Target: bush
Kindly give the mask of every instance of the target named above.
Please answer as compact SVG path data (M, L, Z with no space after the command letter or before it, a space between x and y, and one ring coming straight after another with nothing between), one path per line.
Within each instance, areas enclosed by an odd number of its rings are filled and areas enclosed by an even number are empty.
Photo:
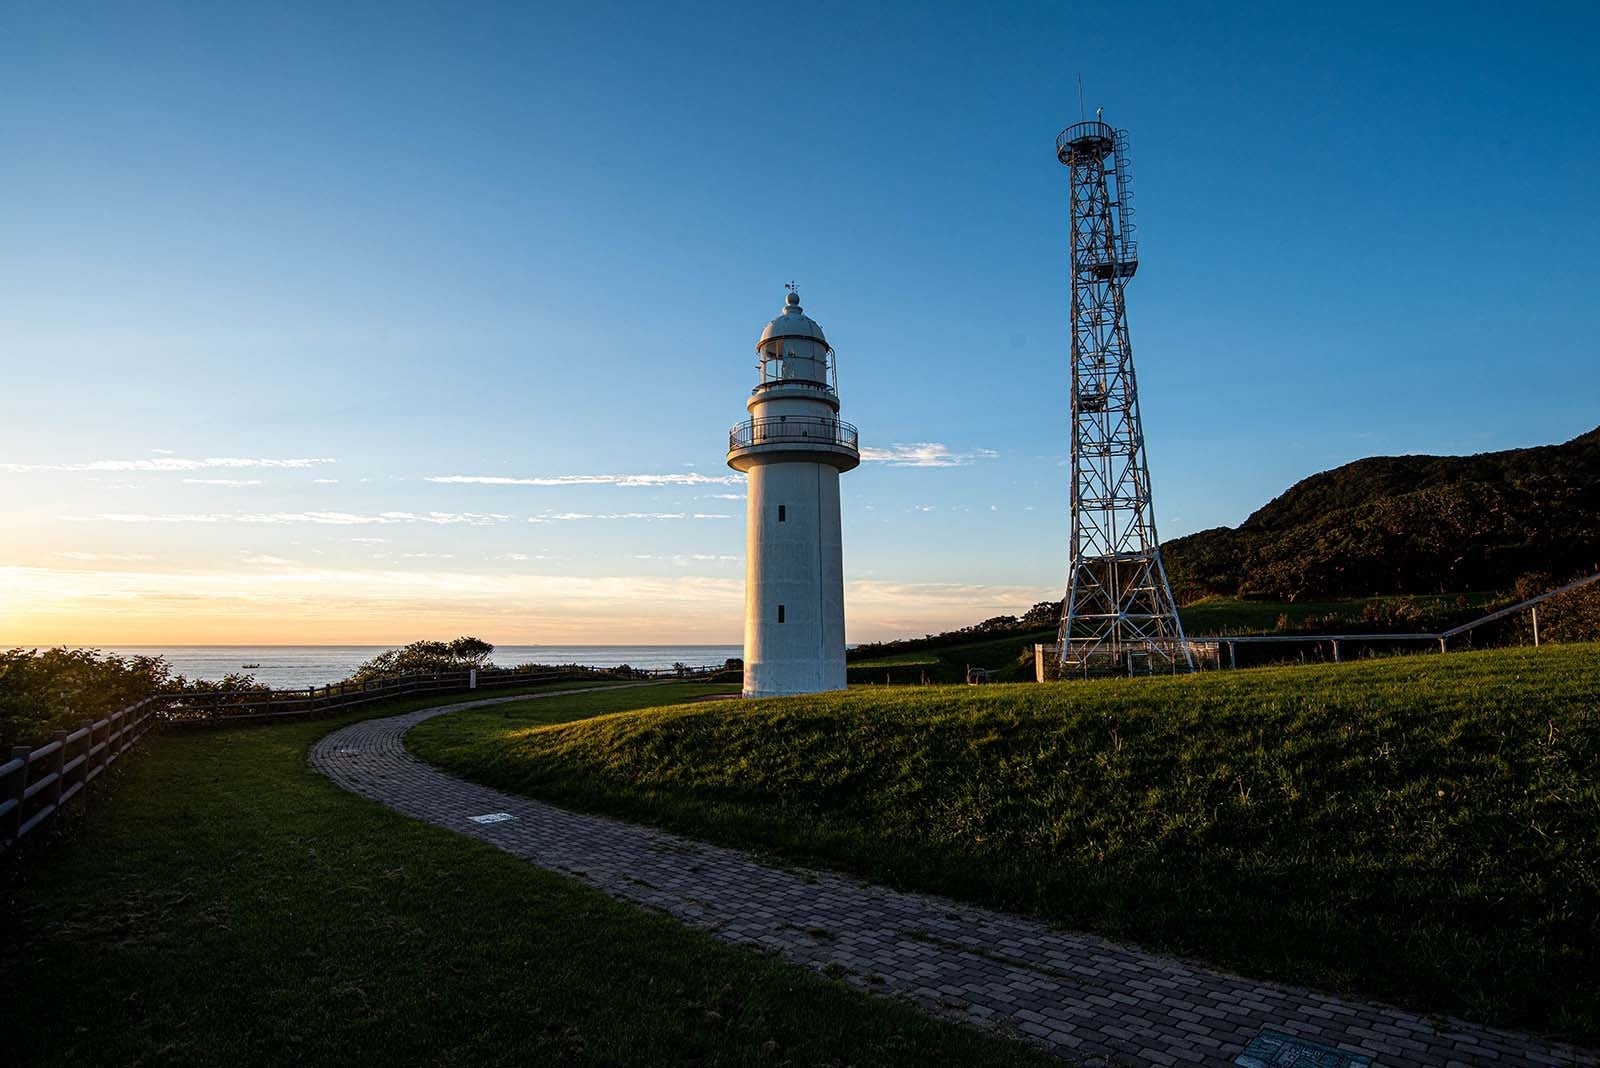
M427 672L445 672L492 668L494 664L488 659L494 649L493 645L474 637L464 636L448 642L429 640L417 641L398 649L391 649L360 665L345 682L363 682L399 674Z
M96 719L183 682L170 676L170 668L161 657L123 656L90 650L59 647L46 650L14 648L0 654L0 747L42 743L54 730L73 729L85 719Z
M1537 606L1539 615L1539 638L1541 642L1584 642L1600 640L1600 581L1548 599ZM1535 596L1558 585L1548 574L1536 573L1520 577L1514 588L1513 599L1520 600ZM1533 639L1533 621L1530 613L1519 613L1508 638L1519 643L1531 644Z

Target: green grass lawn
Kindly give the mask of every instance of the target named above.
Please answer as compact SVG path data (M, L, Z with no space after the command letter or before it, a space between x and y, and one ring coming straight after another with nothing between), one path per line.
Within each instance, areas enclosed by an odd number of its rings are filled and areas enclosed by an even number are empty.
M850 667L874 668L883 667L916 666L933 665L940 663L939 650L930 648L896 654L849 662Z
M1303 601L1295 603L1264 601L1247 601L1232 597L1210 596L1187 605L1179 611L1186 634L1195 635L1270 633L1275 631L1279 615L1287 616L1291 624L1296 626L1311 616L1324 616L1330 613L1360 613L1367 600Z
M349 719L155 736L62 827L62 838L7 875L0 941L0 1012L7 1065L165 1065L924 1064L1020 1065L1057 1063L1021 1045L992 1038L711 938L442 829L418 823L340 790L305 765L307 745ZM650 700L643 687L588 698ZM689 689L672 685L653 698L690 696Z
M1019 658L1024 649L1031 652L1034 643L1054 641L1056 631L1052 629L1015 634L954 645L912 650L888 656L846 662L851 683L881 684L886 680L894 685L918 682L925 674L930 682L964 682L968 665L999 671L1001 681L1022 681L1034 678L1031 659L1024 665Z
M1059 685L865 689L812 697L687 705L541 727L556 708L526 717L465 713L423 724L407 738L414 752L470 778L563 803L1026 913L1240 971L1595 1042L1600 1026L1600 645L1381 659L1341 665ZM603 694L618 711L636 698Z

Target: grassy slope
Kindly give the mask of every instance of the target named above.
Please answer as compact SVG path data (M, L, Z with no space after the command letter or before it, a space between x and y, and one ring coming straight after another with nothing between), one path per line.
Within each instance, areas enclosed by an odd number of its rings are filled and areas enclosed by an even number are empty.
M662 709L540 729L467 713L421 726L408 741L419 754L474 779L583 807L661 823L699 836L839 865L877 878L1027 912L1259 975L1318 985L1498 1023L1600 1040L1600 652L1594 645L1378 660L1346 665L1044 687L870 689L817 697Z
M892 684L917 683L925 673L930 681L943 682L964 681L967 666L982 667L1000 671L1002 681L1021 681L1032 677L1032 668L1019 663L1019 656L1023 649L1031 650L1034 643L1054 640L1053 630L1021 633L947 646L911 650L888 656L847 662L851 683L883 684L886 676Z
M913 1010L732 947L438 828L410 821L334 787L304 764L307 744L341 721L158 736L64 830L64 838L8 881L0 947L0 1007L8 1064L433 1064L437 1065L842 1063L925 1064L945 1059L982 1065L1053 1064L1023 1047L925 1018Z

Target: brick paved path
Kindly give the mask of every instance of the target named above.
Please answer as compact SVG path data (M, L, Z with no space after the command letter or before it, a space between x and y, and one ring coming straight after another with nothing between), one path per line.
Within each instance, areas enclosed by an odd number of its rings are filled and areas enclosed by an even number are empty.
M611 819L575 813L466 782L412 758L402 747L402 735L423 720L457 709L530 698L521 696L469 702L354 724L326 736L309 751L310 763L345 788L411 816L478 838L542 867L577 877L610 895L659 910L731 942L760 947L863 988L909 998L933 1013L1031 1039L1056 1052L1091 1063L1227 1065L1263 1027L1369 1054L1379 1066L1600 1065L1600 1054L1455 1021L1426 1019L1398 1010L1226 975L1089 936L1055 931L1040 923L926 895L892 891L833 874L775 867L744 854ZM509 820L479 824L470 817L507 812Z

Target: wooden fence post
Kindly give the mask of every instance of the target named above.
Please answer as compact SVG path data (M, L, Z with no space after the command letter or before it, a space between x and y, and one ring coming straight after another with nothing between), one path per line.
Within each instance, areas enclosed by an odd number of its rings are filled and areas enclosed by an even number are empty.
M27 785L29 764L27 760L32 750L27 746L12 746L10 760L22 760L22 765L12 777L12 787L11 794L15 804L11 811L7 814L4 833L0 836L15 841L19 838L25 789Z
M52 741L59 743L52 762L52 769L56 776L47 793L48 797L48 803L54 806L59 806L63 785L62 779L65 761L67 731L62 730L53 733Z
M93 757L94 737L94 723L93 719L83 720L81 726L86 731L83 743L83 760L79 767L75 781L81 784L87 790Z

